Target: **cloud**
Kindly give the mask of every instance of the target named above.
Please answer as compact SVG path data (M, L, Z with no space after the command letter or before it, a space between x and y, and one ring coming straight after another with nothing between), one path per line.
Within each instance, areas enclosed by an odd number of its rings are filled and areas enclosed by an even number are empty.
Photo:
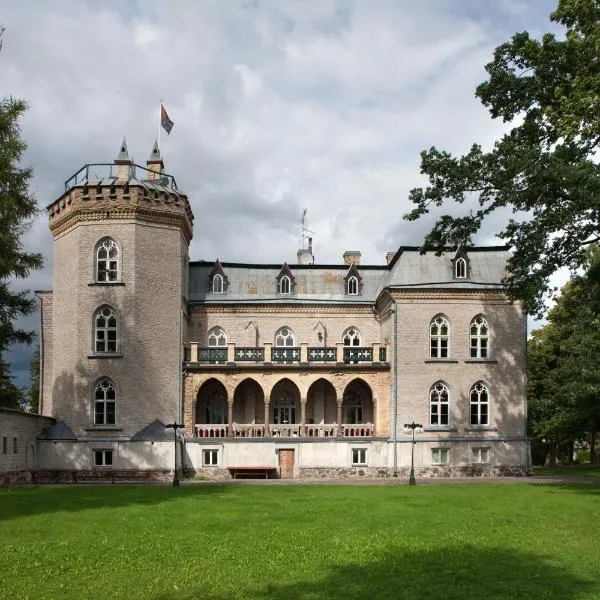
M403 222L409 189L420 183L418 152L433 145L461 153L474 141L490 143L502 129L474 99L474 86L485 78L483 68L494 48L517 30L545 31L555 1L482 0L413 2L330 0L157 1L54 2L34 1L4 5L2 20L7 29L0 61L1 93L26 98L31 105L21 124L29 148L26 157L36 171L31 186L42 208L60 195L65 180L85 163L112 161L124 134L136 162L144 163L158 134L158 102L163 99L175 126L170 136L162 135L161 146L167 169L189 196L196 218L190 258L284 263L295 259L301 213L306 207L318 262L339 262L345 249L361 249L364 263L384 263L384 252L401 244L418 242L428 224ZM29 249L43 252L47 266L24 283L33 289L51 288L52 244L43 213L24 240ZM493 228L483 236L488 242Z

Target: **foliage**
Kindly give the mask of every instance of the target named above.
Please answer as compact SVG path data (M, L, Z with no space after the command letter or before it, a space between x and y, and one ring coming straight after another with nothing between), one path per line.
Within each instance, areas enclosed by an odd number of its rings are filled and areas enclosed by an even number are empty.
M476 94L493 116L511 124L512 128L496 142L490 152L475 143L467 154L457 157L433 147L421 153L421 172L429 177L428 187L411 189L410 200L417 206L404 218L414 221L450 200L460 203L476 201L479 207L460 217L442 216L425 238L423 248L442 251L444 247L468 243L487 217L496 210L508 207L515 215L498 234L512 250L506 281L515 296L523 299L530 311L541 313L549 286L549 277L560 267L576 268L584 264L586 247L599 239L600 167L594 157L600 143L600 63L598 56L600 45L600 0L560 0L550 19L566 28L564 39L547 33L538 41L525 32L515 34L512 39L496 48L493 61L485 66L490 78L477 87Z
M34 337L34 333L16 327L14 322L17 317L29 314L35 310L37 304L28 291L15 291L10 284L15 279L23 279L29 276L31 270L40 268L42 263L41 255L24 251L21 239L37 212L36 203L29 190L29 184L32 174L31 168L22 166L21 162L26 146L22 139L18 121L26 109L26 104L22 101L9 96L0 100L0 358L4 355L8 347L15 343L30 343ZM15 395L16 388L11 382L6 362L0 359L0 406L14 406L19 400Z
M29 371L31 384L27 392L27 399L28 409L30 412L37 413L39 409L40 376L40 346L38 344L29 366Z
M83 486L0 489L0 565L3 598L60 598L64 600L86 598L145 598L188 600L270 600L456 599L517 600L585 600L600 597L597 558L600 554L600 485L592 483L568 486L519 484L451 484L407 486L405 481L400 485L229 485L199 484L177 488L162 486Z

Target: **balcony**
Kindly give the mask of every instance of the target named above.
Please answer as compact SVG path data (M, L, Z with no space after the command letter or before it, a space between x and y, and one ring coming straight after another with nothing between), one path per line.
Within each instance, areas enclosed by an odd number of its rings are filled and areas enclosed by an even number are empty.
M305 438L317 440L336 438L370 438L374 436L374 424L370 423L356 424L343 424L339 426L335 424L267 424L240 424L234 423L231 428L226 424L194 424L194 437L199 438L207 438L212 440L221 438L233 438L237 439L244 438L283 438L287 439L296 438Z
M274 347L272 343L265 343L261 346L254 347L238 346L233 342L221 347L205 347L193 342L185 346L184 357L185 366L223 365L243 367L261 365L277 366L292 365L334 366L344 365L379 365L388 363L387 354L387 348L379 343L373 343L369 346L344 346L342 342L332 346L314 347L302 342L299 346Z

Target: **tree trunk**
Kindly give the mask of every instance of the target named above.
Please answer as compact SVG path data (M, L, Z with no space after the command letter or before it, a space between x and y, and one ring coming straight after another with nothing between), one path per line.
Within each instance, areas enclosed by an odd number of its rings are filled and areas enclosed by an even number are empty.
M546 458L543 466L548 466L552 467L556 466L557 452L557 444L553 443L549 443L548 446Z
M592 429L590 439L590 464L598 464L598 454L596 446L597 433L595 429Z

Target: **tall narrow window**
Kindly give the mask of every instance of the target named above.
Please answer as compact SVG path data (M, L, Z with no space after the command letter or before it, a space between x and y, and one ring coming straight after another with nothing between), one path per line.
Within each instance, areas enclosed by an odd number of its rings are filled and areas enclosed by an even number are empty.
M430 358L448 358L449 354L449 324L446 318L442 315L438 315L430 322Z
M96 313L94 323L94 338L95 342L94 349L96 353L117 353L117 319L113 310L110 307L106 306L99 309Z
M439 381L430 389L430 424L433 426L445 426L449 424L449 392L447 386Z
M99 242L96 248L96 281L101 282L115 282L119 281L119 250L115 241L110 238L105 238Z
M94 412L94 425L116 425L116 395L114 383L109 378L102 378L96 385L95 389Z
M470 419L471 425L489 425L489 397L487 387L481 383L477 383L471 388L470 397Z
M225 332L220 326L215 326L208 331L208 346L227 346L227 337Z
M221 274L217 273L218 274L215 274L212 280L212 293L218 294L222 294L224 286L223 285L223 278Z
M353 276L352 276L347 279L347 294L350 295L358 295L358 281L357 277Z
M489 352L489 331L488 324L485 318L481 316L477 316L471 321L470 328L470 354L471 358L488 358Z
M281 294L290 294L291 292L291 283L290 278L286 275L285 275L281 277L279 285Z
M455 262L455 278L467 278L467 263L465 258L459 257Z
M288 327L282 327L276 332L275 339L275 347L295 347L295 339L294 332Z

